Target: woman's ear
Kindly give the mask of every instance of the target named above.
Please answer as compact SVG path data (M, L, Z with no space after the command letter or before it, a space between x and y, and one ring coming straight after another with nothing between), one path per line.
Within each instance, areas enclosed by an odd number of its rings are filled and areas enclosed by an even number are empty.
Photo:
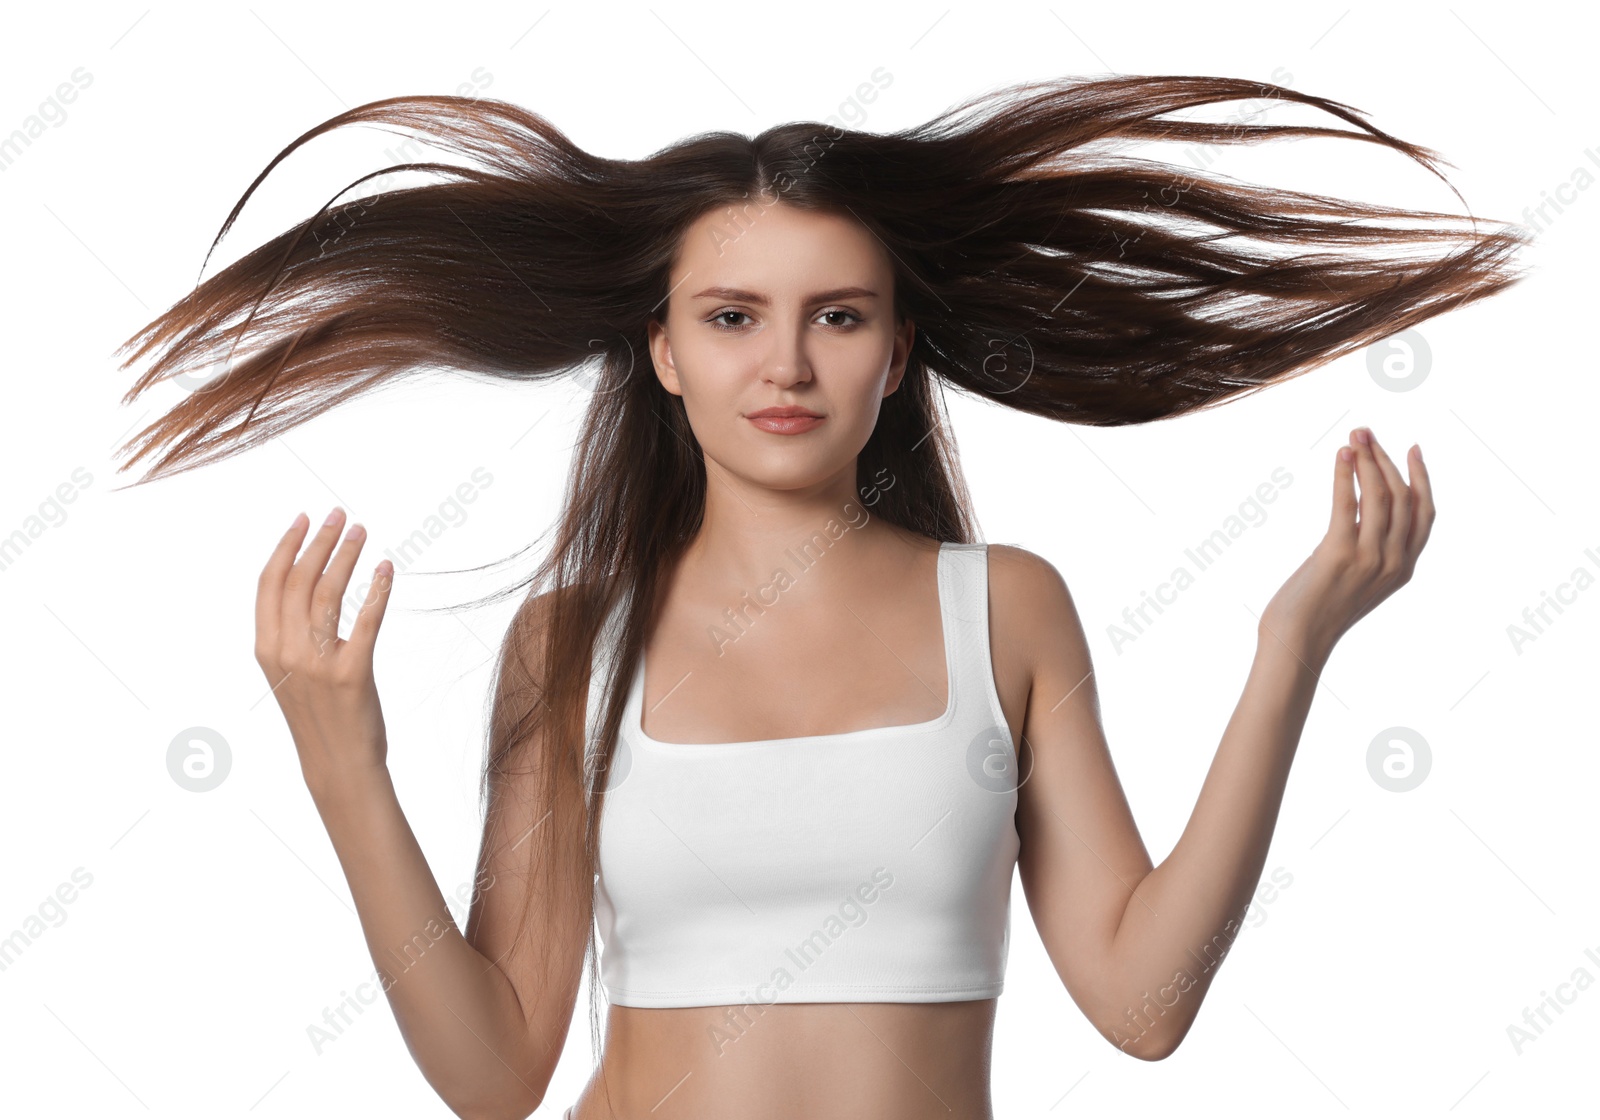
M904 376L915 335L915 324L908 318L902 318L896 329L884 395L886 397L896 391Z
M673 360L665 323L658 319L652 318L647 324L647 331L650 354L657 378L666 390L674 395L683 396Z

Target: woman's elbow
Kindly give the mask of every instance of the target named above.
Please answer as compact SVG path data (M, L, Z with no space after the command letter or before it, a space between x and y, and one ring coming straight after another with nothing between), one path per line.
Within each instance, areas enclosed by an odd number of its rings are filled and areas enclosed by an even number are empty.
M1170 1057L1180 1045L1187 1033L1188 1024L1169 1022L1156 1022L1142 1029L1137 1025L1125 1021L1111 1027L1101 1026L1100 1031L1110 1044L1129 1056L1144 1061L1159 1061Z
M1121 1047L1124 1053L1143 1061L1153 1062L1163 1060L1171 1056L1181 1043L1181 1037L1173 1038L1150 1038L1146 1037L1133 1044Z

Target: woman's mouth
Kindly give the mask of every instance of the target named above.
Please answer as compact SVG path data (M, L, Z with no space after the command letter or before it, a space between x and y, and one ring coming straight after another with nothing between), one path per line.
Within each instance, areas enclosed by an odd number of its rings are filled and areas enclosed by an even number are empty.
M747 419L759 429L777 434L796 434L810 430L821 424L825 418L806 409L797 407L779 407L762 409L745 415Z

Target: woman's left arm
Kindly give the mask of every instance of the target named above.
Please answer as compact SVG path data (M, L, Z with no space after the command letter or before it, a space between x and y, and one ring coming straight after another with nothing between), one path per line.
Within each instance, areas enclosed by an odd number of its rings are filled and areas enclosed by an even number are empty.
M1328 534L1269 604L1259 620L1257 652L1241 699L1225 731L1186 828L1166 860L1152 868L1129 811L1100 730L1087 647L1069 596L1035 576L1028 623L1038 651L1024 732L1032 765L1019 792L1020 874L1036 922L1054 964L1075 1001L1106 1038L1132 1056L1154 1061L1172 1053L1186 1034L1221 961L1237 935L1265 862L1291 764L1322 671L1340 635L1409 579L1435 518L1432 492L1419 453L1412 454L1410 487L1366 430L1358 429L1336 463L1333 512Z

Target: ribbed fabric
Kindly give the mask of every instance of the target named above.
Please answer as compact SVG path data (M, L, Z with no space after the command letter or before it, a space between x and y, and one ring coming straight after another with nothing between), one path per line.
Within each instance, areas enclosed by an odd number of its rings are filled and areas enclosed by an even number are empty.
M949 691L946 712L925 723L774 740L696 745L656 742L642 732L643 657L634 667L622 729L607 783L601 831L597 914L602 942L601 978L611 1004L646 1007L802 1002L935 1002L989 998L1001 994L1008 953L1011 880L1020 845L1015 826L1017 762L993 678L988 632L987 545L944 542L936 564ZM590 740L596 739L598 687L590 687ZM595 659L596 680L611 669Z

